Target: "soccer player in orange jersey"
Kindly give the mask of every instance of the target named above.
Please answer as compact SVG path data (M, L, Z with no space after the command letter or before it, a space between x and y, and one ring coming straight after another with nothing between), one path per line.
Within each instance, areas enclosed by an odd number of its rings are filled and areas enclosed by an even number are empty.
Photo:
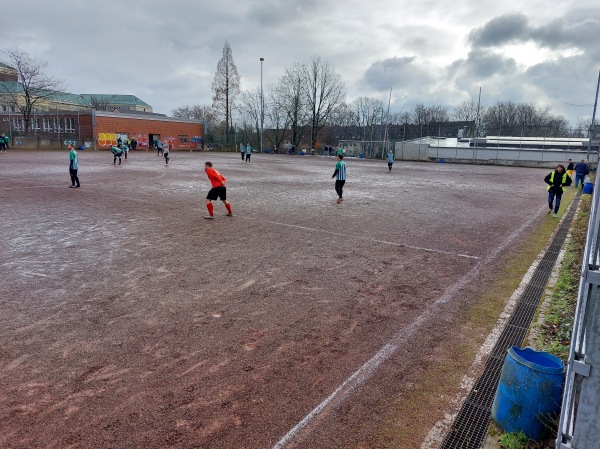
M226 178L221 175L216 169L212 168L213 164L210 162L205 162L205 171L211 183L212 187L206 198L206 205L210 216L205 216L206 219L214 219L214 213L212 201L214 200L221 199L227 208L227 212L226 216L233 216L230 202L226 198Z

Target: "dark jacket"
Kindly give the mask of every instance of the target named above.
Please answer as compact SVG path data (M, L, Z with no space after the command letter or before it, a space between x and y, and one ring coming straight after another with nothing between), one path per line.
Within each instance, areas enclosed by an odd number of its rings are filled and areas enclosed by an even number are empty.
M575 172L579 175L585 175L589 174L589 167L587 163L583 162L580 162L575 165Z
M561 173L555 170L549 173L543 180L549 185L548 191L553 191L557 195L562 195L565 187L571 185L572 181L571 177L564 171Z

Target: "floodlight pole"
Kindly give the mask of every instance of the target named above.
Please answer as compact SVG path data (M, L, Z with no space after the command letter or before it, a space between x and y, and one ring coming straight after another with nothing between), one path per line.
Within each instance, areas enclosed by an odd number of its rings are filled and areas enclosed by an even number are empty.
M387 109L384 136L384 153L382 156L383 159L385 159L388 151L387 139L388 137L388 127L389 115L390 105L391 101L392 87L390 87L390 92L388 102L388 107Z
M592 139L595 133L595 118L597 106L598 96L600 85L600 70L599 72L597 86L594 106L592 119L590 128L589 133L588 147L586 160L589 162L590 158L591 146ZM598 160L597 163L599 162Z
M264 110L263 89L263 66L264 58L260 57L261 75L261 87L260 91L261 103L261 121L260 126L261 124L260 131L260 146L261 154L263 151L263 137L264 115Z

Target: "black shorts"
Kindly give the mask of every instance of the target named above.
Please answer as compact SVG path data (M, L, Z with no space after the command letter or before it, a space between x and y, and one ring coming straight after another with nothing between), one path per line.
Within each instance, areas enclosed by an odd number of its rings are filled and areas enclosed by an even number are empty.
M208 193L206 199L211 200L215 200L220 199L223 201L227 200L226 199L226 187L224 186L216 186L218 187L213 187Z

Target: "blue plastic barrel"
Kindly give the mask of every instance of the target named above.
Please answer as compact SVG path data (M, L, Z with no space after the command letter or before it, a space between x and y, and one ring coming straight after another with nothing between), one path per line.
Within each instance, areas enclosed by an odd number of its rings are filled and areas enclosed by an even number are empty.
M593 183L589 182L586 182L583 187L583 194L592 194L593 192Z
M558 420L563 389L564 373L564 364L560 359L549 353L536 351L531 348L522 349L514 346L508 350L493 404L491 415L496 424L506 432L522 432L528 437L535 440L540 440L550 430L552 423Z

